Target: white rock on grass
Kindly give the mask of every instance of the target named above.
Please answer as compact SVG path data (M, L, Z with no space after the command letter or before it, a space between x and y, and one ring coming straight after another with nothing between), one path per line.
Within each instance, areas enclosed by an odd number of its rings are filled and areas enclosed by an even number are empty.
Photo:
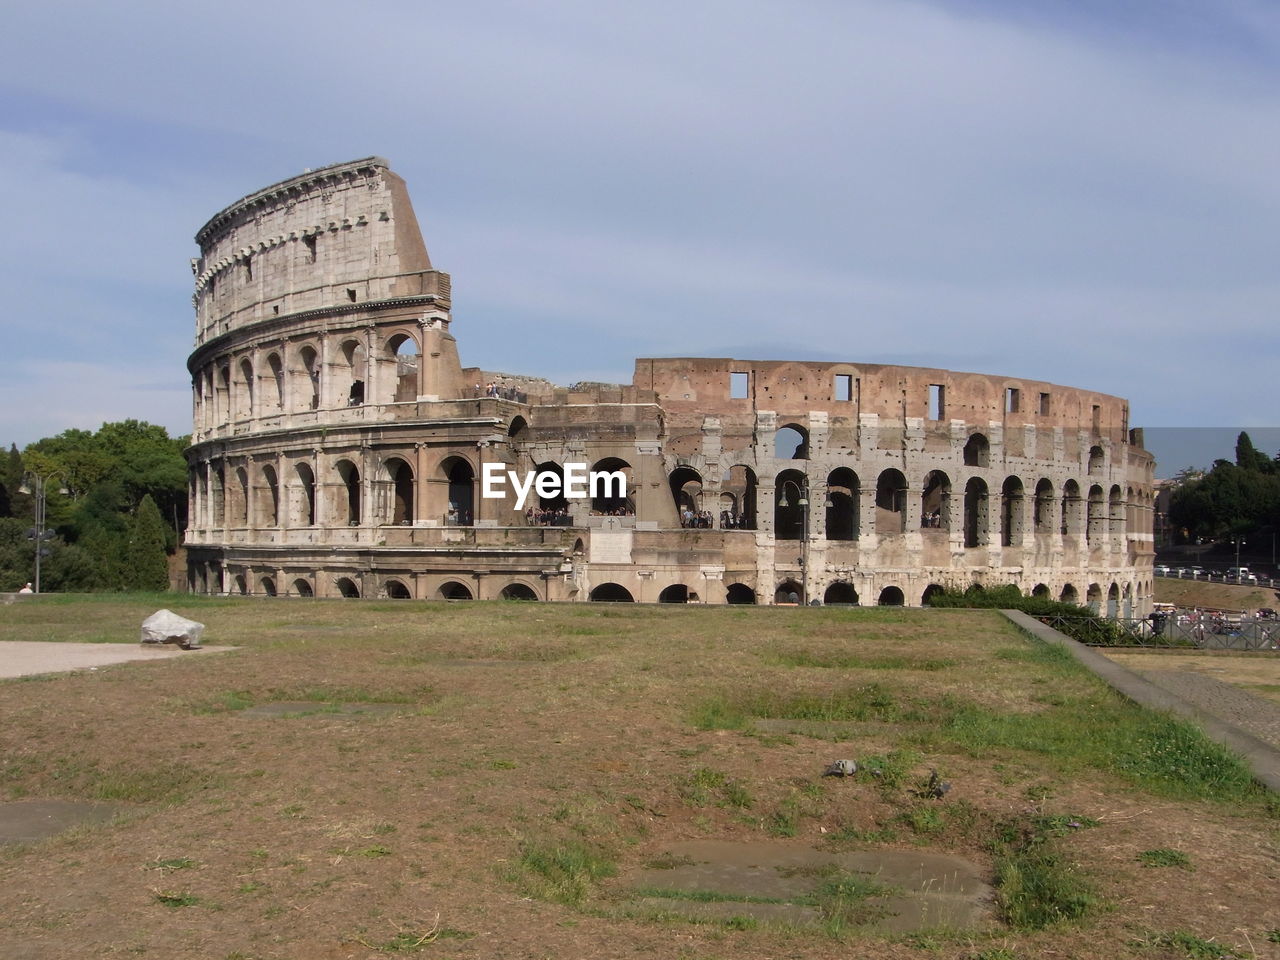
M185 618L167 609L161 609L146 619L141 626L141 644L177 644L183 649L195 649L201 647L201 638L205 625Z

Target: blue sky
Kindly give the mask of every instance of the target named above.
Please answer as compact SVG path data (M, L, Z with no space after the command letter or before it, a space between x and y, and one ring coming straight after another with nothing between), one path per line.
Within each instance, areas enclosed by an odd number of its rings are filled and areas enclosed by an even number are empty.
M465 363L572 380L629 380L634 356L699 355L906 363L1038 378L1130 397L1135 426L1271 426L1271 384L1279 355L1276 223L1280 212L1280 7L1258 3L761 2L757 0L630 4L551 0L540 3L226 3L196 8L143 1L126 5L51 3L11 7L0 47L0 203L9 220L1 239L0 443L23 443L66 428L135 416L188 432L192 234L212 213L244 194L310 167L379 153L407 180L434 264L454 275L454 327Z

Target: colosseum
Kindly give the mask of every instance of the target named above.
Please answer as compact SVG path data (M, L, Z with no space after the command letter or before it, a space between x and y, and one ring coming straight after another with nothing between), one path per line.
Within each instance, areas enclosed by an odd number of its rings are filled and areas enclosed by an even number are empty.
M404 182L378 157L308 171L245 197L215 215L198 233L195 274L194 431L189 451L191 514L186 539L190 588L195 592L335 597L730 603L919 604L939 589L1014 583L1028 593L1081 602L1113 615L1144 615L1151 603L1153 464L1121 398L1027 379L878 364L690 358L638 359L630 384L581 383L569 386L462 364L453 330L449 277L430 262ZM568 498L550 479L520 505L509 483L485 496L483 478L497 470L562 479L568 464L626 478Z

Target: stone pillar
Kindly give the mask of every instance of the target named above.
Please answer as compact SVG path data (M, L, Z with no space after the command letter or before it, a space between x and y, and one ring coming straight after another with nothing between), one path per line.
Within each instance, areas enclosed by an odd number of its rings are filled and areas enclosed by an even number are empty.
M376 329L372 325L365 327L366 360L364 405L363 416L370 416L368 408L381 404L381 399L378 392L378 373L379 359L375 353L378 338Z
M425 444L420 442L415 444L415 475L414 498L414 517L415 525L420 526L424 524L428 516L428 449Z
M276 455L277 494L277 525L282 532L280 542L287 542L287 532L290 527L290 512L291 500L289 493L291 488L287 481L287 460L282 451ZM278 592L283 592L278 581L277 586Z
M330 367L330 340L324 333L319 336L319 349L316 361L320 377L319 392L319 408L326 410L331 409L334 405L332 394L332 379Z
M324 492L325 487L324 476L321 470L322 457L320 449L314 449L312 453L310 464L313 474L315 503L314 518L314 526L318 528L326 526L330 522L329 511Z

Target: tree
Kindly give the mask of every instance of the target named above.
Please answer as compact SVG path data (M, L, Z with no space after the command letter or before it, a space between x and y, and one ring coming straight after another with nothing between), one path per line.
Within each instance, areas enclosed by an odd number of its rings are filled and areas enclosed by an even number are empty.
M1242 431L1238 436L1235 449L1236 459L1236 466L1244 470L1266 473L1272 473L1273 461L1255 449L1247 432Z
M143 498L135 515L129 540L127 553L126 584L129 589L148 591L166 591L169 585L164 522L154 500L148 493Z

